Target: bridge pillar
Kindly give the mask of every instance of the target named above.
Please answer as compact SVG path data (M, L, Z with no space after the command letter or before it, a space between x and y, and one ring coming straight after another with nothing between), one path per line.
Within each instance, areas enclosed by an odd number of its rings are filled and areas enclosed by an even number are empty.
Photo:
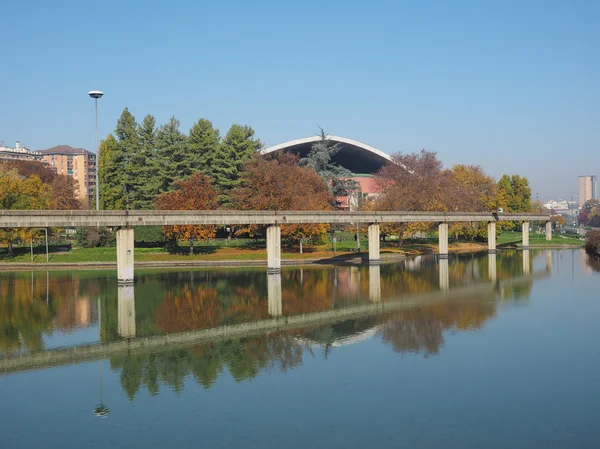
M370 265L369 268L369 299L373 302L377 302L381 301L381 288L380 265Z
M440 259L448 257L448 223L439 223L439 255Z
M488 276L490 281L495 282L496 282L497 278L497 257L495 253L491 253L489 254L488 255Z
M267 227L267 247L268 269L268 273L279 273L281 270L281 229L279 225L272 225Z
M118 286L118 335L125 338L134 338L136 335L136 319L135 310L134 287L133 285Z
M118 283L122 285L131 284L134 282L134 230L131 228L122 228L117 231L116 239L117 249L117 271Z
M526 221L522 223L522 246L524 249L529 248L529 227L530 223Z
M529 275L530 273L530 251L527 249L522 251L523 255L523 274L525 275Z
M449 291L449 262L447 258L439 258L439 283L441 291Z
M267 281L268 303L268 314L273 317L278 317L282 315L282 297L281 272L267 275Z
M487 230L488 246L488 253L492 254L496 252L496 223L494 222L488 222Z
M546 239L547 241L552 240L552 223L551 221L547 221L546 224Z
M379 263L380 259L380 224L370 224L368 227L368 239L369 259L369 263L374 264Z

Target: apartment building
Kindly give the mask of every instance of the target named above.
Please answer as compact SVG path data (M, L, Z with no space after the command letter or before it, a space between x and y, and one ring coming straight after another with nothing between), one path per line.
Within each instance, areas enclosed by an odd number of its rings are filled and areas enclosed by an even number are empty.
M583 175L578 177L579 183L579 207L582 208L585 204L585 202L591 199L598 199L597 192L597 175Z
M75 180L75 194L80 200L90 204L94 197L95 193L96 161L96 155L82 148L74 148L67 145L60 145L49 149L39 151L43 159L55 173L70 176Z

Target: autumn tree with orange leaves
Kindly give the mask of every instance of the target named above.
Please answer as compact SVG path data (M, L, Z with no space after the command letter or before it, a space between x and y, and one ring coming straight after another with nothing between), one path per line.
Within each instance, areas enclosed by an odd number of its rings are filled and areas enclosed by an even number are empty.
M308 167L301 167L297 156L287 153L283 153L272 157L255 156L245 164L240 185L231 192L231 198L234 208L244 210L332 210L333 197L323 179L312 169ZM297 225L281 225L282 236L294 239L318 236L323 238L328 228L328 224L301 224ZM256 225L252 225L237 231L253 234L260 228Z
M154 205L157 210L215 210L218 206L218 192L213 188L211 179L200 173L195 173L187 179L176 181L174 191L159 195L155 200ZM215 226L206 225L174 225L172 226L164 226L163 229L167 238L185 240L189 242L190 248L190 254L194 254L194 242L200 240L213 238L216 232Z

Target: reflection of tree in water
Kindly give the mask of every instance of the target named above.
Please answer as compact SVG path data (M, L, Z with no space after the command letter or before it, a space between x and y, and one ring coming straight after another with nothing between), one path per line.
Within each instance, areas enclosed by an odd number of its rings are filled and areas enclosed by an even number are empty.
M256 286L234 287L225 301L219 295L217 289L201 285L193 286L188 284L179 289L176 293L168 292L165 298L156 311L156 325L160 332L169 333L187 331L197 329L209 328L232 323L247 321L253 321L266 318L268 314L264 299L256 290Z
M111 369L120 370L121 386L132 401L141 386L145 386L153 396L159 393L161 384L169 387L178 393L182 391L185 379L190 375L205 388L210 388L216 381L218 376L227 370L237 382L253 378L262 370L275 370L286 371L302 363L303 346L289 334L279 333L244 339L225 341L181 349L173 349L156 353L120 356L115 356L110 359Z
M496 304L490 301L483 300L475 301L444 302L432 305L408 309L396 315L391 319L384 321L382 335L383 341L391 344L397 353L418 353L422 352L426 355L437 355L444 342L443 332L451 330L463 331L481 328L488 319L496 315Z
M597 272L600 272L600 258L590 255L588 255L586 261L587 265L593 270Z
M26 277L16 273L12 273L0 281L0 349L4 352L18 351L23 348L32 351L37 351L43 349L42 334L51 332L53 328L53 311L45 300L46 294L46 285L42 286L38 283L33 282L33 296L32 292L32 286L30 277ZM40 300L43 292L44 301Z

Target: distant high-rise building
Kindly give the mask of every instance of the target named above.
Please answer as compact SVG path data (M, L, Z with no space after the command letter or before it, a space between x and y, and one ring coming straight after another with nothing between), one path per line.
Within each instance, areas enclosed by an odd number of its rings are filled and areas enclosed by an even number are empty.
M598 199L597 192L597 175L583 175L579 177L579 207L581 208L584 206L585 202L591 199Z
M71 176L75 181L75 195L81 200L89 204L92 202L94 196L96 169L96 155L82 148L74 148L67 145L60 145L49 149L40 151L44 161L48 163L53 171L59 174Z

